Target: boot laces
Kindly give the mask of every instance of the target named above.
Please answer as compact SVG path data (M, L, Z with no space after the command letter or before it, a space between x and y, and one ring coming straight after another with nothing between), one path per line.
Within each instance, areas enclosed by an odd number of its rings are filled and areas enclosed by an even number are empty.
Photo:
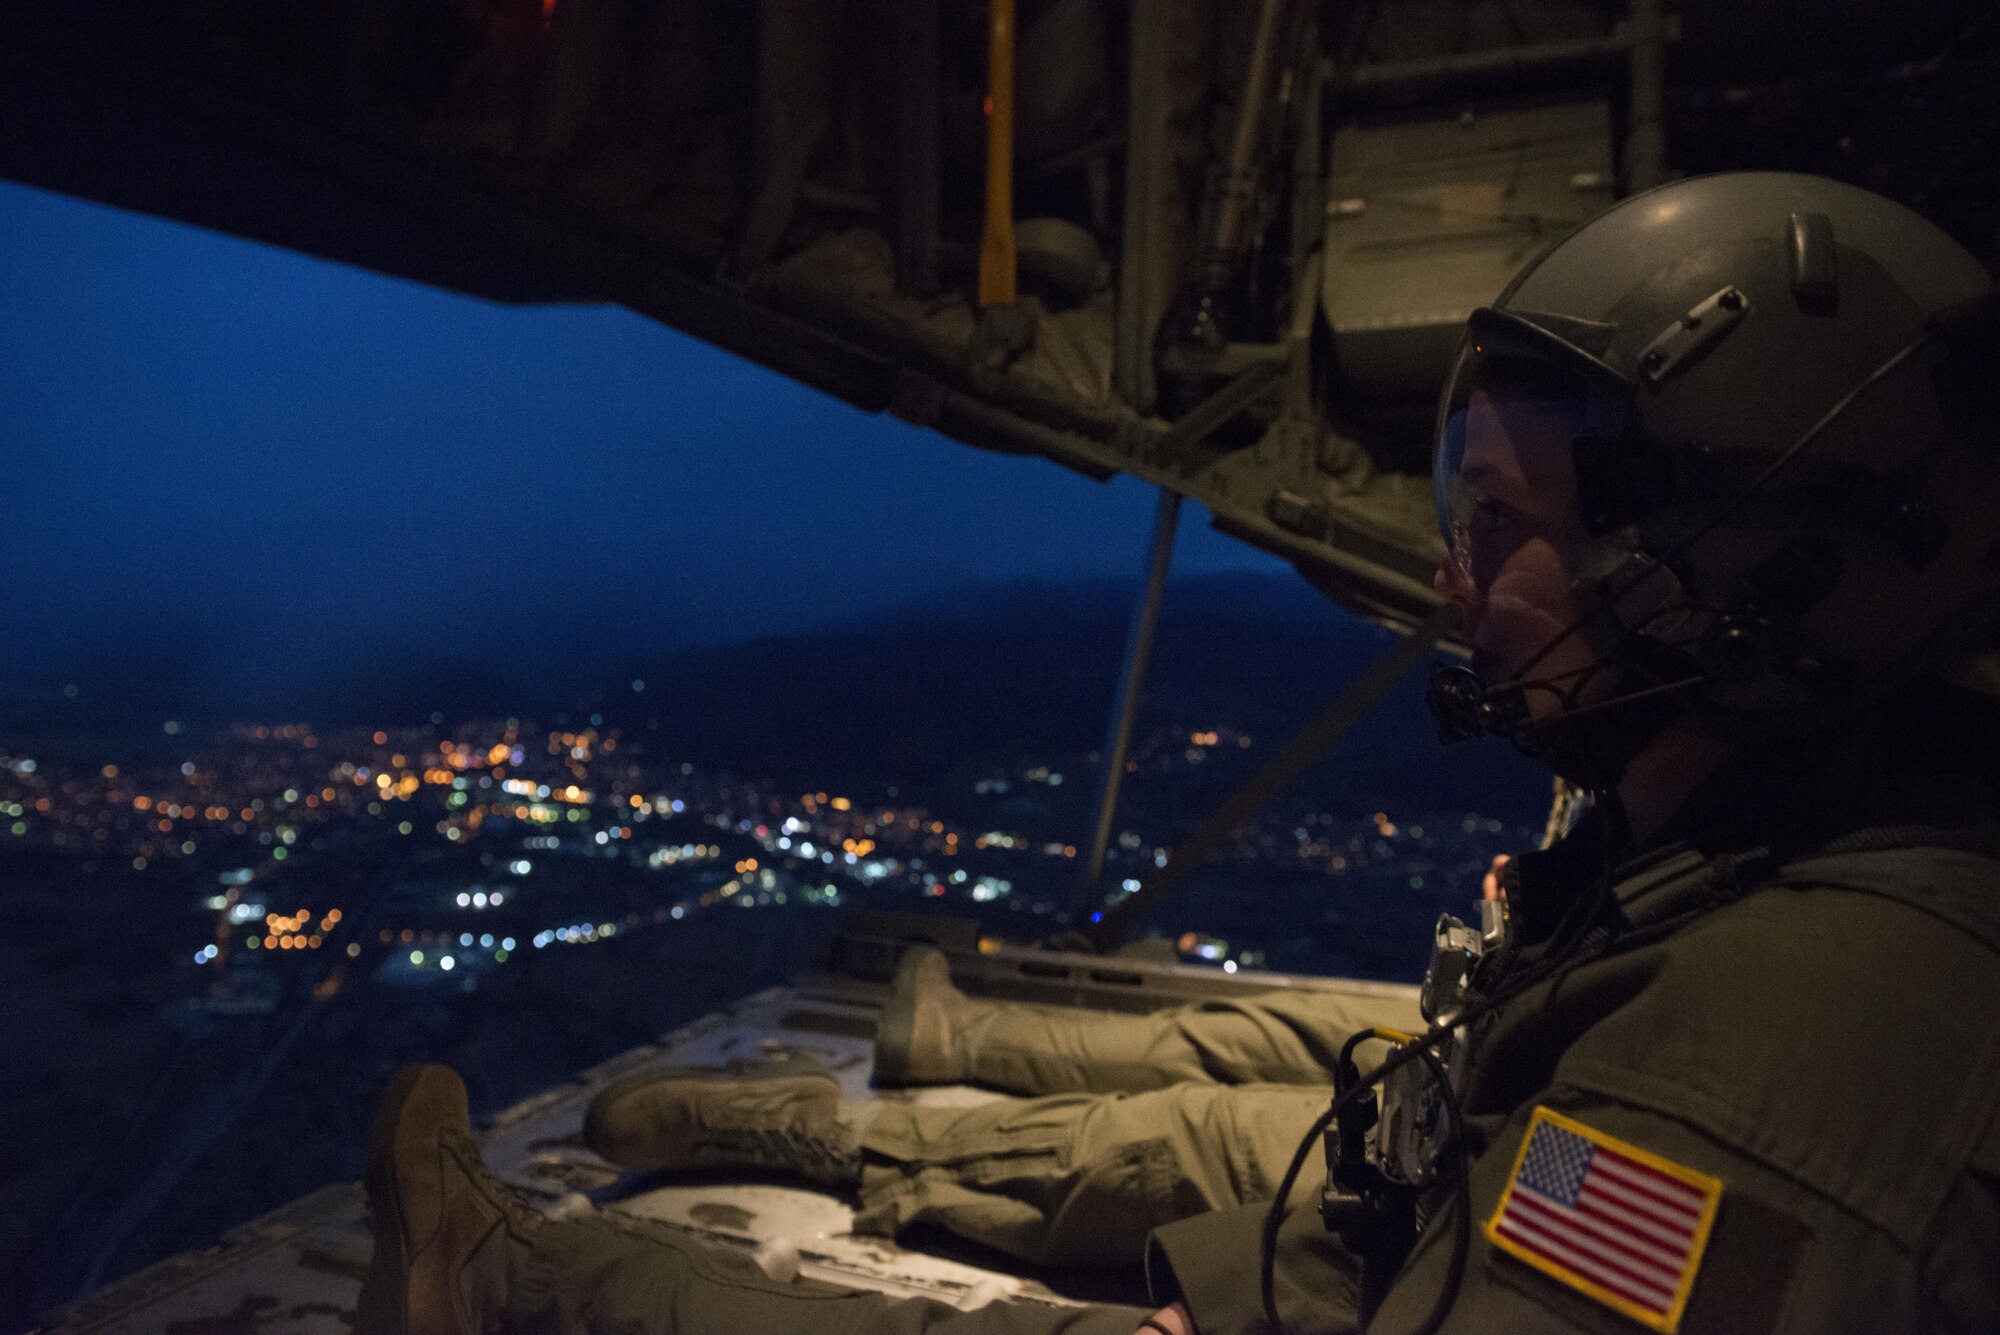
M518 1234L525 1234L539 1227L545 1221L514 1189L492 1172L470 1139L460 1134L447 1134L443 1142L453 1161L470 1180L479 1194L500 1209L510 1229Z
M815 1179L835 1183L851 1182L859 1173L860 1158L858 1144L852 1131L838 1124L830 1134L795 1125L765 1126L714 1128L701 1140L701 1148L717 1157L739 1162L744 1161L795 1171Z

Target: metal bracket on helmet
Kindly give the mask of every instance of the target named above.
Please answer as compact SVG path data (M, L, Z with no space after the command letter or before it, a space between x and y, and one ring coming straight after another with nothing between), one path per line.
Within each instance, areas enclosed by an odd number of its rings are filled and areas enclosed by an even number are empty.
M1656 731L1693 709L1713 735L1750 736L1775 728L1821 726L1989 628L2000 598L2000 545L1992 541L2000 400L2000 289L1960 245L1901 206L1835 182L1777 173L1734 173L1666 185L1609 210L1522 270L1494 304L1473 314L1438 417L1439 504L1465 449L1448 434L1462 376L1478 357L1528 357L1582 373L1591 397L1583 424L1570 426L1576 515L1585 534L1606 553L1632 550L1644 563L1630 578L1581 547L1569 553L1577 592L1597 591L1535 655L1505 667L1516 681L1485 683L1473 673L1439 675L1431 693L1443 736L1505 735L1574 782L1602 788ZM1587 673L1535 676L1554 647L1582 636L1594 653ZM1880 594L1908 580L1913 614L1936 605L1951 621L1931 631L1906 623ZM1961 561L1946 563L1971 537L1991 546L1978 597ZM1899 397L1866 423L1843 419L1894 376ZM1782 370L1809 356L1814 373L1790 378ZM1527 717L1515 708L1546 692ZM1598 402L1624 410L1614 424ZM1760 318L1745 322L1755 292Z
M1819 212L1795 211L1789 215L1787 230L1787 253L1794 299L1803 313L1823 317L1835 316L1838 306L1837 255L1831 222L1827 215Z
M1719 290L1694 307L1654 338L1640 354L1638 365L1642 376L1650 383L1657 383L1683 368L1725 336L1750 309L1749 299L1740 288L1730 285Z

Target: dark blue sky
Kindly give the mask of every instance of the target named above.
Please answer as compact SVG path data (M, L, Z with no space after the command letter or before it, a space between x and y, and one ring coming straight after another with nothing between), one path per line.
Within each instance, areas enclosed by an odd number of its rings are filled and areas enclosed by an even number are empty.
M282 676L331 657L450 653L521 671L569 650L588 659L803 627L961 584L1029 577L1137 576L1155 494L1129 478L1101 486L1043 462L985 454L885 417L871 417L617 307L504 308L190 228L0 184L0 395L5 466L0 501L0 559L5 568L0 665L22 682L104 652L198 656L243 678ZM1275 560L1215 533L1194 508L1184 516L1176 570L1282 569Z

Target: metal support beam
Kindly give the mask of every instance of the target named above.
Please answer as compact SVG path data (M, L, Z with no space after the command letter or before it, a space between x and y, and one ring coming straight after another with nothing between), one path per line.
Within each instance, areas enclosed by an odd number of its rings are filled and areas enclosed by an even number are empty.
M1415 95L1442 85L1496 78L1542 76L1597 66L1614 66L1628 55L1629 43L1622 34L1604 37L1569 39L1494 47L1446 56L1357 64L1340 71L1328 60L1324 66L1337 94L1344 99L1372 99Z
M899 291L911 296L930 296L939 289L938 246L940 206L938 122L941 114L939 77L941 42L940 7L932 0L902 0L897 9L896 114L896 186L893 242Z
M1627 194L1641 191L1666 181L1666 150L1663 120L1667 28L1663 0L1632 0L1630 15L1629 127L1625 147L1625 187Z
M1208 293L1218 292L1228 284L1247 239L1246 234L1251 204L1257 192L1266 117L1281 63L1280 40L1287 8L1286 0L1262 0L1254 33L1212 231L1203 261L1202 281Z
M1319 296L1318 282L1308 286L1298 281L1306 266L1308 256L1318 250L1326 222L1324 176L1327 166L1324 136L1326 79L1325 63L1314 55L1302 60L1294 58L1295 79L1292 114L1294 131L1291 167L1291 272L1295 285L1295 303L1316 306ZM1299 49L1307 54L1319 51L1321 40L1321 5L1308 5L1300 18Z
M829 22L825 8L810 0L760 0L759 9L753 156L756 186L736 247L719 268L719 277L728 282L745 283L765 267L791 222L810 161L830 125L827 56Z
M1201 827L1173 851L1165 869L1094 921L1079 922L1079 928L1097 949L1104 950L1124 937L1141 910L1163 901L1185 882L1191 873L1239 827L1321 755L1433 648L1457 623L1458 607L1443 602L1418 628L1387 651Z
M1329 58L1321 66L1343 106L1397 104L1449 94L1463 95L1562 78L1613 72L1632 59L1637 46L1656 41L1661 48L1681 38L1679 17L1658 12L1658 28L1645 30L1653 16L1639 14L1635 6L1631 22L1620 22L1609 35L1501 45L1445 56L1362 63L1340 68Z
M1126 107L1126 145L1114 349L1114 389L1130 408L1142 414L1152 411L1156 391L1152 355L1155 330L1165 307L1167 286L1174 271L1172 145L1169 125L1174 103L1170 10L1174 0L1132 0L1129 6L1129 53Z
M1086 923L1097 899L1104 861L1126 764L1132 730L1141 698L1177 529L1181 500L1179 494L1162 488L1150 546L1145 584L1128 633L1117 695L1101 756L1096 818L1072 922Z
M1133 0L1129 8L1129 52L1125 139L1125 184L1114 332L1113 377L1115 391L1136 411L1149 412L1155 393L1153 334L1164 307L1171 232L1164 211L1172 189L1169 126L1171 99L1170 0ZM1085 922L1094 905L1164 591L1181 504L1181 495L1162 487L1148 558L1146 581L1128 633L1118 689L1101 755L1095 819L1072 921Z
M1284 380L1286 364L1278 361L1260 361L1253 363L1177 421L1158 440L1155 447L1161 459L1169 460L1179 451L1200 443L1220 427L1262 399Z
M552 17L549 45L521 153L531 161L544 161L573 152L579 135L595 108L621 36L622 5L616 0L567 0Z

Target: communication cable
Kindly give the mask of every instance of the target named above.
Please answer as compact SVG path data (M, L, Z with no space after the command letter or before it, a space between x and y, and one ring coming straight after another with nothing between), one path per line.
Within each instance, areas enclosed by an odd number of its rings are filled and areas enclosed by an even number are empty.
M1470 1245L1469 1145L1465 1139L1462 1109L1435 1053L1436 1046L1453 1032L1484 1018L1539 984L1586 964L1642 947L1669 936L1742 890L1741 868L1773 861L1773 849L1761 845L1734 856L1720 855L1714 862L1727 870L1734 884L1687 911L1615 937L1600 929L1585 933L1574 949L1543 959L1491 994L1394 1050L1382 1063L1344 1092L1337 1094L1299 1143L1264 1218L1260 1256L1260 1294L1265 1320L1275 1333L1287 1330L1278 1312L1274 1290L1276 1247L1286 1202L1313 1146L1337 1117L1395 1071L1413 1061L1424 1060L1441 1084L1459 1150L1458 1218L1455 1222L1454 1254L1434 1307L1420 1331L1430 1335L1448 1314L1462 1281ZM1609 879L1587 902L1601 907L1609 888Z

